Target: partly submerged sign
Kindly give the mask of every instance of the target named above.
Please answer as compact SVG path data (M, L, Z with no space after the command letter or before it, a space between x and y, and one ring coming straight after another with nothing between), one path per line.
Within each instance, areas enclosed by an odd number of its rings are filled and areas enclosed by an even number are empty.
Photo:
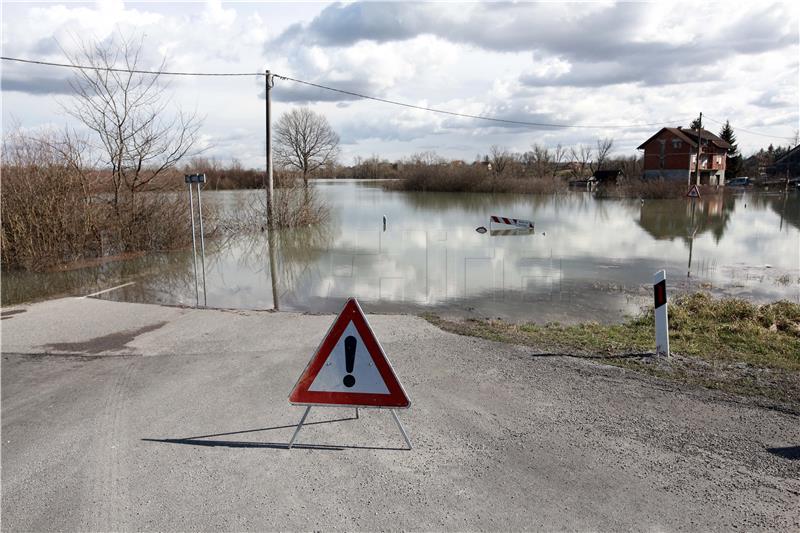
M511 218L507 217L503 217L492 215L490 218L490 226L492 222L493 223L509 225L514 226L518 228L533 229L534 225L532 221L528 220Z

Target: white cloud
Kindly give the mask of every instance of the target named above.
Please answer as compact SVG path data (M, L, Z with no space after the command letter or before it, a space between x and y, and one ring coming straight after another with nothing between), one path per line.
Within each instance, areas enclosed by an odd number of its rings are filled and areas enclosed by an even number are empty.
M685 124L699 112L747 129L789 137L798 126L798 7L789 3L763 4L617 3L462 3L226 4L217 1L200 4L123 3L116 1L92 5L62 4L3 5L3 55L58 61L65 59L55 39L69 51L74 50L73 37L107 39L117 32L146 35L145 66L155 66L166 55L172 70L259 72L268 67L275 72L360 93L464 113L536 122L610 125L604 129L561 129L506 126L370 102L277 79L273 95L275 115L297 105L308 104L326 115L343 138L345 159L377 153L391 159L428 149L469 160L495 143L524 151L534 142L571 144L593 142L597 137L614 136L618 151L629 154L656 126L617 129L611 125L673 121ZM213 156L241 159L246 165L263 165L263 79L255 78L177 78L170 82L176 104L207 116L203 134ZM3 121L15 116L26 126L67 122L52 95L68 93L67 72L57 69L3 63ZM769 143L771 139L736 132L744 153Z

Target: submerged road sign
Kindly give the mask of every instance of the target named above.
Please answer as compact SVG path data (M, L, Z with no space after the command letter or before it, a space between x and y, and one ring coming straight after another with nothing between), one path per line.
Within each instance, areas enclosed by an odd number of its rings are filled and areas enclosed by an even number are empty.
M350 298L328 332L289 396L290 403L300 405L317 405L390 408L409 408L410 400L395 374L391 365L368 323L364 314L355 298Z
M490 216L490 227L491 223L495 223L515 226L519 228L528 228L533 229L534 225L532 221L527 220L504 217L496 216L492 215L494 216Z
M699 189L697 185L693 185L692 187L687 194L687 197L694 198L700 198L700 194Z

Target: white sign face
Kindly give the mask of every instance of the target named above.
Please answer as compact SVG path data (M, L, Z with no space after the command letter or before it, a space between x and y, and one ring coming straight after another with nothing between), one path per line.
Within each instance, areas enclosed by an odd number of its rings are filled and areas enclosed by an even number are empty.
M670 355L668 323L668 306L666 292L666 275L663 269L654 275L655 314L656 352L657 355Z
M332 392L353 393L390 394L388 389L361 337L352 321L347 326L317 375L308 389L312 392Z

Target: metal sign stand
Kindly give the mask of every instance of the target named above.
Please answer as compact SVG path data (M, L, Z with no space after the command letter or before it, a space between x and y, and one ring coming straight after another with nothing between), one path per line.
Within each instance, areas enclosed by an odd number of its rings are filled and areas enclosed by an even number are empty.
M310 405L306 407L306 408L290 440L288 444L290 450L293 446L297 436L303 426L312 406ZM410 451L413 448L410 439L394 409L389 409ZM356 419L359 418L358 408L356 408Z
M204 307L207 307L205 260L204 235L202 213L201 189L200 184L206 182L206 174L190 174L184 176L189 190L189 195L193 252L193 260L195 288L196 303L195 307L199 307L199 294L197 270L197 257L195 227L194 204L192 186L193 182L197 184L198 209L201 247L201 257L202 279L204 298Z

